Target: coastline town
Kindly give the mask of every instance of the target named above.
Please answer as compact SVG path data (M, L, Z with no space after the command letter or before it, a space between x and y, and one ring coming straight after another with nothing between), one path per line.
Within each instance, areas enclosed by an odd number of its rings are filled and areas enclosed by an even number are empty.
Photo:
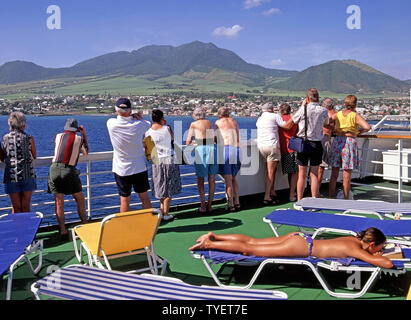
M148 96L130 96L134 109L140 109L144 115L148 115L153 108L161 109L167 116L191 116L193 110L200 106L204 107L209 115L217 115L218 108L224 106L230 108L234 117L258 117L260 113L260 106L267 102L272 102L274 106L274 111L278 113L278 108L281 103L288 103L295 112L301 103L301 97L287 97L256 95L239 95L233 94L204 94L200 96L191 94L155 94ZM65 96L45 95L15 100L0 98L0 111L1 115L7 115L14 111L20 111L26 114L39 115L94 114L105 114L114 112L114 105L118 97L113 95L85 95ZM376 97L359 99L357 111L369 120L378 120L387 115L406 115L410 114L409 97ZM334 99L336 110L343 108L343 99Z

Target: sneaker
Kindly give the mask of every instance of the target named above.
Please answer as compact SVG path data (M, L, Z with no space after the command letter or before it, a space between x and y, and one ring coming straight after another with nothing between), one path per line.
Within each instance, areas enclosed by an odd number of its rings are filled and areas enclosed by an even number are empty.
M163 221L172 221L174 218L174 216L170 215L164 215L162 218Z

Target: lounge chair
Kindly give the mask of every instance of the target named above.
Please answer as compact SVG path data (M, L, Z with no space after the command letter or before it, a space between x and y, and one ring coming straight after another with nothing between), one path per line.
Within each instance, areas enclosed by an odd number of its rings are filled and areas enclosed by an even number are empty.
M339 211L349 213L358 213L374 215L381 219L385 216L394 219L411 219L411 203L392 203L381 201L355 200L330 199L318 198L303 198L303 199L295 203L294 208L298 210L320 210Z
M251 287L255 282L263 269L268 264L278 264L305 265L312 271L324 290L331 296L339 298L357 298L361 297L368 292L371 287L379 277L382 272L388 273L392 275L404 274L411 266L411 249L403 249L404 259L393 261L393 263L397 269L384 269L369 264L359 260L347 259L319 259L314 257L300 258L278 258L274 257L270 258L250 256L244 256L240 254L236 254L219 251L197 251L191 252L193 257L202 261L218 286L225 288L233 288L234 286L224 285L219 279L217 275L213 270L210 264L229 263L233 262L245 265L260 264L249 283L244 286L238 286L238 288L247 289ZM320 267L332 271L343 271L350 275L353 272L371 272L370 276L360 291L351 293L339 292L334 291L329 285L320 271Z
M407 296L407 300L411 300L411 285Z
M128 272L141 272L149 270L154 274L158 274L158 269L161 268L164 274L167 261L159 258L154 251L153 241L158 229L162 215L160 209L148 209L115 214L107 216L100 222L79 225L72 229L72 235L74 246L74 251L79 262L82 262L82 248L86 251L88 258L89 266L95 265L100 268L112 270L108 259L111 259L143 253L145 252L148 260L149 267ZM81 241L80 247L77 246L77 240Z
M72 265L59 270L34 283L31 288L37 300L40 300L42 296L70 300L200 300L204 299L209 300L252 300L250 299L284 300L288 298L286 294L280 291L258 290L241 290L233 288L227 289L217 287L199 286L189 285L178 279L150 274L144 274L138 275L99 269L86 266Z
M309 228L314 229L313 238L324 232L348 233L353 235L370 227L374 227L379 229L388 237L396 237L403 238L403 244L407 245L411 245L411 241L406 238L411 236L411 220L381 220L359 216L306 211L286 209L279 209L266 216L263 221L269 224L275 235L279 237L278 230L282 225L296 226L305 232L308 232L302 228Z
M34 241L34 239L43 216L40 212L35 213L27 213L9 214L0 216L0 275L4 275L8 270L8 280L6 292L6 299L10 301L13 276L14 270L21 261L26 262L33 274L37 274L40 270L42 266L43 240ZM38 263L37 267L34 267L30 260L29 255L36 253L39 250Z

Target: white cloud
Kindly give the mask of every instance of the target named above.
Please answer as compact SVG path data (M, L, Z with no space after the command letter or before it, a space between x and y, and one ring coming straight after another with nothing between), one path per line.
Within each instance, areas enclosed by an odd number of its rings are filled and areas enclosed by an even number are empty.
M275 59L270 62L271 66L278 66L283 65L286 63L281 59Z
M244 3L244 7L245 9L249 9L260 6L261 5L265 2L269 2L272 0L245 0Z
M264 11L263 11L262 15L266 16L270 16L276 14L280 14L281 12L281 10L277 8L271 8L271 9Z
M213 32L213 35L219 37L235 38L238 36L239 32L243 30L245 28L239 25L235 25L231 27L220 27L216 28Z

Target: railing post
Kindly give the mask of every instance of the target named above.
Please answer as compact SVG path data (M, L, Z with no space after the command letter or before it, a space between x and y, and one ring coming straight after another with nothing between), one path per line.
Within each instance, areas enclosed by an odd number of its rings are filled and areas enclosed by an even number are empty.
M87 175L86 174L87 181L87 211L88 219L91 219L91 161L89 160L87 160L87 171L86 169Z
M402 154L403 156L403 143L402 139L399 139L398 144L399 162L399 172L398 191L398 203L402 203L402 189L403 185L402 176L403 159Z

